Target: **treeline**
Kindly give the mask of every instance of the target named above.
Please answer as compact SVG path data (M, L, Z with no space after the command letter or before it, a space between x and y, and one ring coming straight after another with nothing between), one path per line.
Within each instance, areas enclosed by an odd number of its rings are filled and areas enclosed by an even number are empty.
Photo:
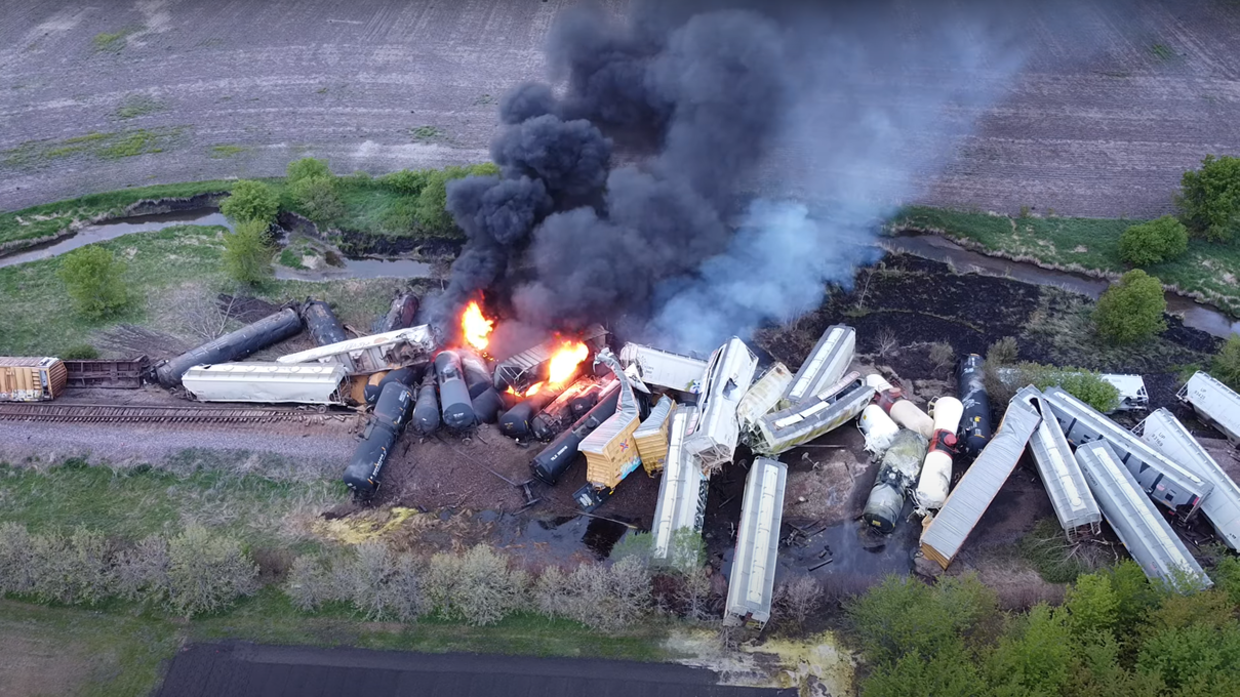
M1001 612L994 592L971 576L942 578L932 586L910 577L892 577L845 605L850 635L864 657L860 684L863 697L923 697L927 695L994 697L1025 696L1111 697L1212 696L1240 694L1240 561L1226 556L1209 573L1217 585L1213 589L1186 596L1150 584L1136 563L1127 561L1101 572L1079 576L1060 607L1039 604L1024 612Z

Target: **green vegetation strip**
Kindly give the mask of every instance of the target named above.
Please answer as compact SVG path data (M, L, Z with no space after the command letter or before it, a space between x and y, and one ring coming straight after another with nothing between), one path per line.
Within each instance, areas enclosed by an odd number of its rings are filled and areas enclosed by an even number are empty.
M1037 264L1116 278L1129 269L1120 261L1119 240L1124 230L1142 220L1044 217L1016 217L915 206L904 209L893 220L891 227L896 230L909 229L939 233L983 252ZM1149 274L1160 279L1165 286L1182 292L1195 294L1235 315L1240 315L1240 245L1212 243L1199 239L1189 241L1187 253L1178 259L1145 267Z
M73 157L92 157L109 160L159 152L173 143L186 131L188 127L180 126L101 133L97 132L59 140L45 140L27 141L14 148L0 152L0 167L22 170L35 169L46 166L58 160ZM117 117L125 119L147 111L127 112L123 106Z

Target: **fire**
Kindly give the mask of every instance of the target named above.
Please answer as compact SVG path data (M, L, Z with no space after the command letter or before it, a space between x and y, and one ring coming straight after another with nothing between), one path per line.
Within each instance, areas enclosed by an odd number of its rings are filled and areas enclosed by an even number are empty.
M494 327L494 321L486 318L483 314L477 301L472 301L462 314L461 325L465 341L478 351L485 351L489 342L489 335Z
M554 385L558 386L566 382L574 376L580 363L588 357L589 349L584 343L578 341L574 342L565 342L561 348L554 354L549 364L548 380Z
M528 398L538 394L541 389L543 384L542 382L538 382L533 385L525 392L523 396Z

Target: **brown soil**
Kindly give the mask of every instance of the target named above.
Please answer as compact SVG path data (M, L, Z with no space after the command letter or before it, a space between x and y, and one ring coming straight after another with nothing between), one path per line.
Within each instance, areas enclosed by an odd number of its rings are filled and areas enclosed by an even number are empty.
M13 697L78 694L86 689L91 677L90 659L82 655L82 648L64 644L62 637L38 636L7 622L0 622L0 654L5 657L0 663L0 694Z

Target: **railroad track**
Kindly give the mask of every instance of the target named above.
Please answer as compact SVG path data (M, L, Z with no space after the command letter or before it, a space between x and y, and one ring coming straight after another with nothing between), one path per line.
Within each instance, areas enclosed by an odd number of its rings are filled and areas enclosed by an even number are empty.
M129 406L86 404L0 403L0 421L76 422L81 423L173 423L192 424L197 423L242 424L292 422L343 416L332 412L325 413L312 409L260 407Z

